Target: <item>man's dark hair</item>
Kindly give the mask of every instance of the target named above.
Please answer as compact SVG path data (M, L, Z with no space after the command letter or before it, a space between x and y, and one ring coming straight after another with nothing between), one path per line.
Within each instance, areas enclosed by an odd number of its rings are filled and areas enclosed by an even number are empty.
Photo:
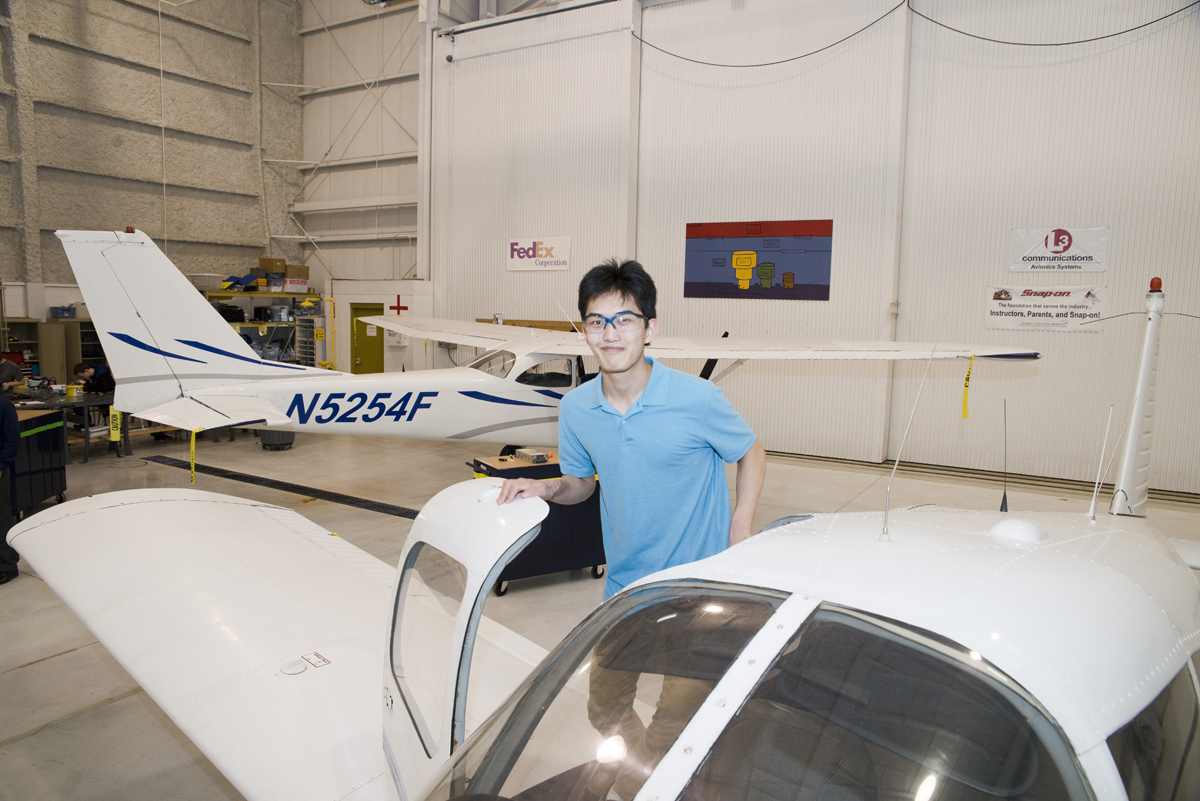
M88 369L87 365L83 363L77 363L73 369L73 375L78 376L80 375Z
M631 260L619 262L615 259L610 259L588 271L580 283L578 303L581 319L587 314L587 307L592 300L609 294L616 293L625 299L633 301L643 315L649 318L656 318L656 289L653 280L639 262Z

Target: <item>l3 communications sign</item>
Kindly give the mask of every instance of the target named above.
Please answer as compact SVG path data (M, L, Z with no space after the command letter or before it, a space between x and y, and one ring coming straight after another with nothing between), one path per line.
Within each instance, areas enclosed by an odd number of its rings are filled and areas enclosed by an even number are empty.
M1056 330L1098 332L1102 328L1095 322L1103 317L1108 288L1101 286L1071 286L1041 287L989 286L986 310L986 327L990 329L1021 330Z
M1100 272L1106 270L1109 228L1056 228L1052 229L1012 229L1010 235L1009 258L1009 270L1014 271Z

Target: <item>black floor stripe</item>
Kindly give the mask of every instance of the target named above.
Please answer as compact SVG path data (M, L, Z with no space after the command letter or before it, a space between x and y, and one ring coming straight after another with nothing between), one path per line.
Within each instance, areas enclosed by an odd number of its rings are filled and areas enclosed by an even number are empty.
M328 491L205 465L196 464L196 472L255 485L341 504L374 512L410 519L415 519L418 514L417 510ZM158 455L142 457L145 461L190 470L190 463L184 460Z

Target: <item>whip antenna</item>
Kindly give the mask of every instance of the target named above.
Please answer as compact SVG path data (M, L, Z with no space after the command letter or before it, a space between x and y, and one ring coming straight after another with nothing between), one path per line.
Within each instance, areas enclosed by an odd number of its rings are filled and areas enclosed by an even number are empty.
M1003 402L1003 478L1004 486L1000 511L1004 513L1008 512L1007 493L1007 427L1006 404L1006 398Z

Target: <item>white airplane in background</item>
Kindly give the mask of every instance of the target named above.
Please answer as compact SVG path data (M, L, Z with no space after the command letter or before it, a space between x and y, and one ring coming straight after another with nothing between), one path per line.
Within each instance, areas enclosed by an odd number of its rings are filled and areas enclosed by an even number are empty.
M496 506L499 481L484 479L453 485L430 500L414 523L396 571L287 509L193 490L134 490L75 500L34 515L13 528L8 539L155 700L247 799L459 801L751 801L755 799L970 801L993 799L1096 801L1200 798L1200 586L1180 553L1200 567L1194 543L1169 542L1142 518L1148 490L1161 292L1150 292L1141 368L1109 515L938 510L800 516L781 523L712 558L649 576L602 605L548 654L483 615L488 592L505 564L535 536L548 507L538 498ZM605 721L590 688L641 675L631 714Z
M193 431L234 426L288 428L301 431L536 445L556 445L558 406L563 394L582 381L577 356L591 355L586 343L576 334L409 316L371 317L363 321L408 335L485 348L489 351L465 367L410 372L352 375L261 359L203 298L144 232L58 231L117 381L115 407L149 420ZM828 360L962 358L1036 359L1040 354L1028 349L940 344L881 342L835 342L659 337L645 353L656 358Z

